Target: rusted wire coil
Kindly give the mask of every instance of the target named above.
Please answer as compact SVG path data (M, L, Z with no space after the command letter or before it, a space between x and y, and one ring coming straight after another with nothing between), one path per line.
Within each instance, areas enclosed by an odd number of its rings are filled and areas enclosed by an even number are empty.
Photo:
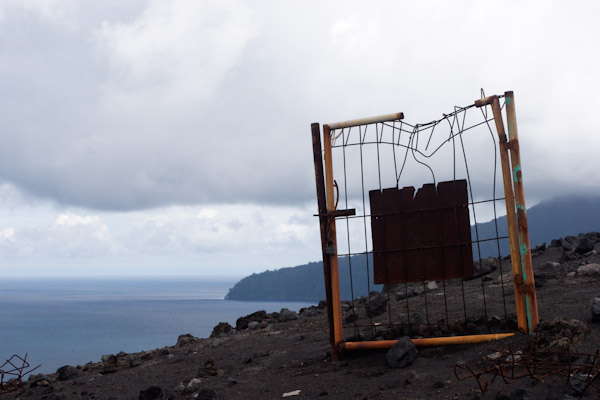
M22 383L25 376L40 367L40 365L30 369L30 365L27 359L27 353L24 358L14 354L0 366L0 395L6 393L18 390L19 387Z
M454 368L456 378L461 381L474 378L483 394L499 376L507 385L523 378L529 378L542 381L549 376L561 376L567 378L567 384L575 383L579 392L583 393L591 386L600 392L600 383L595 381L600 373L600 348L593 354L588 354L572 352L532 351L524 353L519 351L514 352L509 348L499 351L492 350L495 357L494 364L482 370L474 370L465 363L457 363Z

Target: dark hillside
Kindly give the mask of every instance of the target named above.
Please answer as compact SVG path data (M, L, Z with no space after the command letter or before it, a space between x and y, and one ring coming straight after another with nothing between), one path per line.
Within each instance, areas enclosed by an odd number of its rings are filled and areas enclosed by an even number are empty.
M254 274L243 279L231 288L226 298L230 300L312 300L317 301L325 298L322 263L321 261L298 266ZM552 239L587 232L600 231L600 198L586 197L569 197L544 201L527 210L531 243L534 247L544 242L550 243ZM372 273L372 258L359 255L348 258L340 258L339 266L340 274L340 288L343 301L351 298L351 284L352 284L354 297L362 296L373 290L379 290L381 285L367 287L365 276L369 270L369 282L373 282ZM475 246L473 254L475 258L498 257L497 241L481 242L479 251ZM496 224L492 221L476 225L480 239L496 237ZM498 236L507 236L506 217L498 218ZM500 241L501 255L509 255L508 238ZM472 239L475 240L475 227L472 227ZM350 278L350 263L352 267L352 282Z

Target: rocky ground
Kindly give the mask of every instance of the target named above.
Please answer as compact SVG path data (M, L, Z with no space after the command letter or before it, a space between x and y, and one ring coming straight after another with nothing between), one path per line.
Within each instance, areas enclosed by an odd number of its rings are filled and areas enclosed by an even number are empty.
M600 398L600 378L592 379L600 363L593 356L600 346L600 257L594 248L600 251L600 233L590 233L553 241L550 245L538 247L534 253L534 266L541 323L533 336L518 333L513 337L489 343L414 349L410 340L392 351L385 350L344 353L341 361L333 364L329 351L326 313L323 307L304 309L298 314L284 310L280 313L257 312L239 319L236 328L223 323L216 326L210 338L202 339L182 334L174 346L135 354L104 355L101 362L78 366L64 366L52 375L29 375L16 391L1 395L2 399L248 399L403 399L543 399ZM378 294L344 306L346 323L367 318L384 318L387 311L401 312L406 296L417 301L428 293L432 298L440 283L429 285L428 289L392 294L388 309L373 310ZM503 275L493 262L478 271L492 288L496 282L511 279L506 262ZM477 317L461 322L465 333L479 333L484 324L487 330L496 317L488 315L486 322ZM507 374L516 366L513 372L525 376L510 383L492 373L495 365L502 366ZM515 330L510 318L497 324L498 331ZM477 287L482 278L464 283L467 291ZM386 339L390 332L373 334L374 339ZM472 373L489 370L478 382ZM405 330L397 335L424 333ZM589 365L597 368L580 368L575 371L577 365ZM445 334L429 330L431 336ZM535 369L533 355L534 347L536 352Z

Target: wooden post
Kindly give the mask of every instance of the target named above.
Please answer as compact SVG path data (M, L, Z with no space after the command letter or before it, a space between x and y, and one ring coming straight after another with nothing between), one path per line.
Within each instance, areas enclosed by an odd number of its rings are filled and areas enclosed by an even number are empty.
M339 345L343 340L342 317L339 282L338 258L337 249L336 227L335 218L333 214L335 210L335 204L333 174L331 129L326 123L323 127L324 156L325 164L325 174L326 196L328 218L327 239L327 250L329 258L331 275L331 298L333 316L334 334L335 346Z
M322 250L324 278L327 306L327 310L329 326L329 334L331 349L331 356L333 361L339 361L339 356L334 334L333 311L332 302L330 258L328 252L328 227L329 223L327 215L327 211L325 185L323 167L323 160L321 147L320 128L318 123L313 123L311 126L315 174L317 194Z
M517 212L518 242L520 261L522 269L523 291L524 291L527 320L529 333L531 333L539 321L532 263L532 259L528 229L522 172L520 157L520 152L514 100L514 94L511 90L505 93L505 99L508 131L509 133L509 146L511 157L512 172L516 207Z
M487 100L491 105L499 141L501 164L503 179L509 238L511 253L511 258L512 270L515 293L515 299L517 315L517 319L519 330L527 333L528 329L525 302L523 295L523 284L521 260L519 256L518 236L512 180L512 173L511 175L507 138L505 133L499 101L497 96L491 96L482 100Z

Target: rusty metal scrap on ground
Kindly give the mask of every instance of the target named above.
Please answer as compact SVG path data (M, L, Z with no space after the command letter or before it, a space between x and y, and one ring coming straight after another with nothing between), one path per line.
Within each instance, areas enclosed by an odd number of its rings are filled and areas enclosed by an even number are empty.
M576 391L582 394L591 386L600 392L600 382L596 381L600 371L600 349L593 354L587 354L571 352L530 351L525 353L518 351L514 352L510 348L500 351L495 351L487 357L494 364L484 369L474 370L465 363L457 363L454 369L457 379L461 381L474 378L477 382L482 393L486 392L489 386L499 377L508 385L522 378L528 378L542 381L551 376L558 376L566 378L567 383L571 385Z
M3 363L5 364L0 365L0 395L17 390L22 383L24 377L28 374L40 367L40 365L30 369L30 365L27 359L27 353L24 358L15 354Z

